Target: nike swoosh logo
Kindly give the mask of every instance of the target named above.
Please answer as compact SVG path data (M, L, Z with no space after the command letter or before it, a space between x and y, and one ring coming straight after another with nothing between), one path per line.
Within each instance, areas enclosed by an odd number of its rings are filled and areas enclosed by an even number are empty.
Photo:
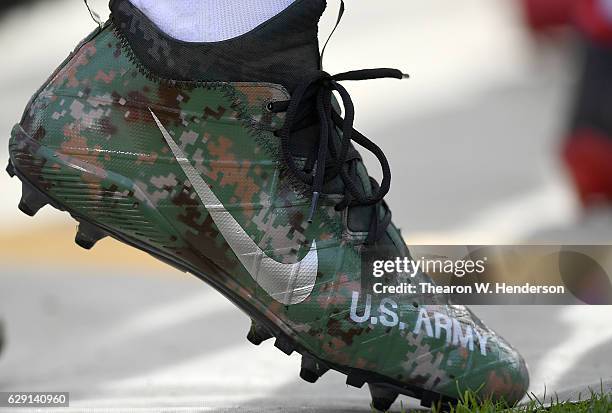
M286 305L291 305L303 302L311 293L315 284L318 268L318 258L316 241L312 242L309 252L302 260L294 264L286 264L278 262L267 256L249 236L222 204L199 173L192 165L184 153L167 131L153 111L149 108L153 118L191 184L219 230L241 263L259 286L276 301Z

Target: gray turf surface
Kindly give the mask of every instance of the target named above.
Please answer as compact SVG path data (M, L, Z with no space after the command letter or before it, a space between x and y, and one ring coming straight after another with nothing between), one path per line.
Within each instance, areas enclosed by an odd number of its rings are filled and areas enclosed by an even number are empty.
M331 411L367 411L368 390L349 388L344 383L344 376L331 371L313 386L299 379L299 356L284 356L269 341L256 348L245 340L250 321L201 282L189 276L153 274L138 276L127 274L100 275L66 274L37 274L35 270L10 269L1 281L0 310L7 321L8 342L5 355L0 362L0 386L1 390L70 391L73 406L102 407L202 407L218 409L273 408L285 411L324 410ZM581 314L583 307L488 307L476 309L486 322L492 325L524 354L534 374L538 375L539 365L550 350L558 348L584 323ZM548 394L595 383L610 375L611 337L576 360L571 353L560 356L557 362L568 367L547 389ZM533 390L541 394L544 389L533 385ZM567 317L573 313L579 314L576 318ZM404 403L413 403L404 397Z

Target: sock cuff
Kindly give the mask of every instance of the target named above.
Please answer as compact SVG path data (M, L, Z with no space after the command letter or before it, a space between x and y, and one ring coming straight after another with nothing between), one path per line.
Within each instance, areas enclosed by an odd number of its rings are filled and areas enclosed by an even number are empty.
M296 0L150 0L129 0L137 8L169 36L180 41L191 42L214 42L227 40L247 33L284 10Z

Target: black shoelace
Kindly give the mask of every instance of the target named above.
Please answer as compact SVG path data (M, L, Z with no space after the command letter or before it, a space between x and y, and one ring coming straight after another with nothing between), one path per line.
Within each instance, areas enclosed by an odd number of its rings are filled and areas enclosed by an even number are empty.
M373 244L382 237L391 221L391 214L386 206L382 212L383 199L390 189L391 175L388 161L382 150L373 142L353 128L354 116L354 105L346 89L338 82L348 80L366 80L386 78L404 79L408 76L395 69L368 69L347 72L332 76L323 71L317 71L300 83L293 93L291 100L271 103L269 109L274 112L286 112L285 123L277 134L280 138L282 157L290 172L300 181L312 188L312 201L308 221L312 222L324 185L339 175L344 183L343 200L334 207L339 211L354 206L374 206L370 223L366 244ZM302 168L297 164L290 149L292 133L309 126L315 110L318 118L319 130L318 141ZM357 174L357 163L361 161L359 154L352 148L351 140L373 153L380 163L384 177L380 185L370 176L371 195L367 196L359 188L361 183ZM332 106L332 97L335 90L340 95L345 113L344 120ZM335 127L341 129L339 149L333 140Z

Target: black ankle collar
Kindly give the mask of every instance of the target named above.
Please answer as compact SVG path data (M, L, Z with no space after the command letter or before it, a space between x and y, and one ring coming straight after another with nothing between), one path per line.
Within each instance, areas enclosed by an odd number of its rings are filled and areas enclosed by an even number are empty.
M164 79L186 81L220 81L267 82L281 84L291 91L306 72L317 70L319 66L318 21L326 5L325 0L298 0L282 12L246 34L225 41L205 43L193 43L180 41L169 36L162 31L146 16L128 0L112 0L110 5L113 23L132 49L137 59L152 73Z

